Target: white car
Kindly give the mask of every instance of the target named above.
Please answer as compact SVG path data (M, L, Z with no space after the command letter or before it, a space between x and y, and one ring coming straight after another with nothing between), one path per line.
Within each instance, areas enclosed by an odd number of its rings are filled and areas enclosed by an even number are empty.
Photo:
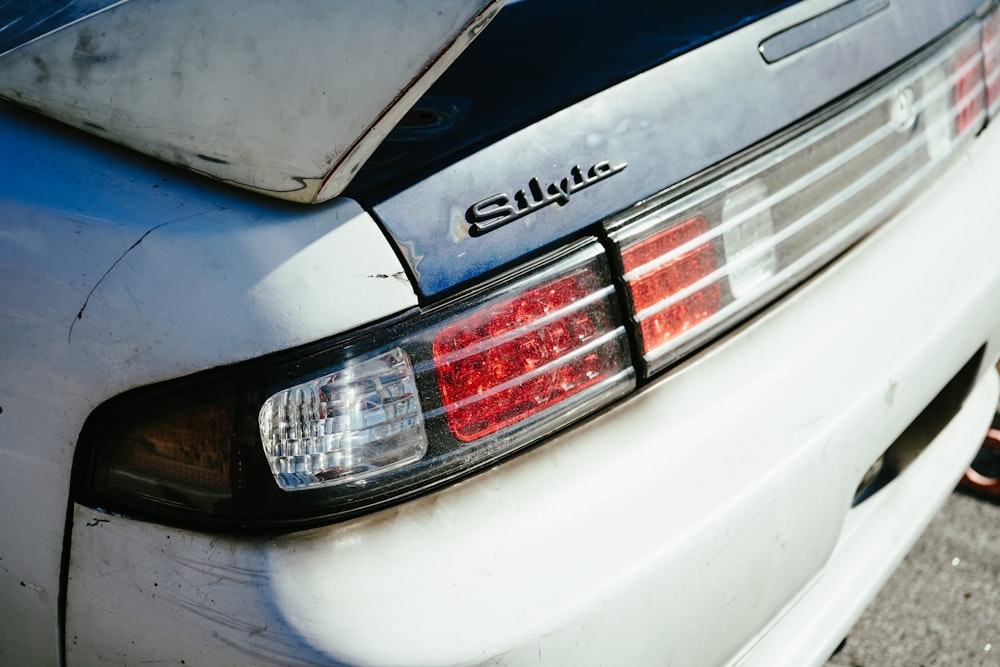
M0 248L0 664L37 665L806 665L824 662L913 543L973 458L998 404L1000 341L1000 133L990 122L1000 107L1000 24L996 3L977 0L758 0L709 3L597 2L226 0L13 2L0 4Z

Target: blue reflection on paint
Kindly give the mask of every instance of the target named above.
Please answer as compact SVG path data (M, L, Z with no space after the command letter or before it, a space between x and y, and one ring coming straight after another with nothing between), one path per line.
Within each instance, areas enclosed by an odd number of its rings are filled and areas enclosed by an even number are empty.
M120 4L121 0L0 0L0 54L3 54L46 34L67 26L72 23L116 4Z

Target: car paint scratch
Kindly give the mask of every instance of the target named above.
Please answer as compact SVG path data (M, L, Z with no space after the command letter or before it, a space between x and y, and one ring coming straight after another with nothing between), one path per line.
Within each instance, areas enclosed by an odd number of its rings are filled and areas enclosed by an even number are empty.
M77 321L81 320L91 298L103 281L118 265L128 254L141 244L144 239L152 233L157 230L168 225L200 216L210 212L214 212L226 209L223 205L216 208L192 214L161 223L152 227L146 231L128 248L122 253L100 277L95 284L89 291L81 307L73 319L70 326L67 341L69 345L72 341L72 337L73 329Z
M368 278L381 279L389 279L391 278L408 284L409 280L404 270L392 274L380 273L367 275Z

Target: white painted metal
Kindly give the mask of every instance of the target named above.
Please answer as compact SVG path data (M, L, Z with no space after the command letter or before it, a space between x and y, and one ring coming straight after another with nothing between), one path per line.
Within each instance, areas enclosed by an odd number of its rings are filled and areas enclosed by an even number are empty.
M749 664L813 665L859 611L858 598L869 596L922 529L975 451L996 404L998 384L990 367L1000 353L1000 266L994 259L1000 243L1000 192L992 183L1000 169L1000 133L988 129L923 196L843 258L765 314L629 400L512 460L452 487L353 521L274 539L208 535L133 521L80 507L74 508L68 606L68 664L175 659L202 665L239 663L306 664L335 660L358 664L719 664L742 654ZM988 343L980 381L957 418L914 466L865 505L849 510L859 480L872 463L983 343ZM822 625L790 604L821 584L824 568L848 594L829 598ZM765 653L767 626L776 637L796 637L784 653ZM752 643L761 647L761 661L745 652Z
M61 559L73 453L84 419L101 401L129 388L320 339L412 307L417 301L397 259L373 221L354 202L343 200L308 209L207 190L156 173L108 158L100 168L86 145L80 153L50 150L66 138L18 128L5 117L0 142L5 155L32 156L6 170L0 182L0 464L4 505L0 552L0 664L55 665L59 640L58 607ZM62 179L59 188L50 187L53 173ZM55 153L61 162L44 160Z
M965 409L912 465L912 469L883 493L876 494L848 515L836 548L823 570L778 618L777 622L749 643L747 652L734 661L733 667L819 664L825 662L915 542L921 531L914 531L914 524L923 529L935 512L927 510L944 502L953 488L932 480L957 480L966 469L963 459L955 455L957 451L968 451L969 443L979 442L997 404L998 390L996 374L989 373L967 399Z
M375 0L363 2L333 2L326 0L269 0L249 3L238 0L174 0L167 2L132 0L25 45L0 57L0 95L70 124L148 154L243 187L299 202L323 201L338 195L398 120L497 12L503 0Z

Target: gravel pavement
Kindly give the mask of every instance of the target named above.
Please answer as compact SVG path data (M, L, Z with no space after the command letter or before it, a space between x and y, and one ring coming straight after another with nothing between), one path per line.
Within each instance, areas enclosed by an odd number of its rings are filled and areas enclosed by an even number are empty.
M896 572L850 633L842 650L830 659L826 667L940 667L1000 667L1000 507L955 492Z

